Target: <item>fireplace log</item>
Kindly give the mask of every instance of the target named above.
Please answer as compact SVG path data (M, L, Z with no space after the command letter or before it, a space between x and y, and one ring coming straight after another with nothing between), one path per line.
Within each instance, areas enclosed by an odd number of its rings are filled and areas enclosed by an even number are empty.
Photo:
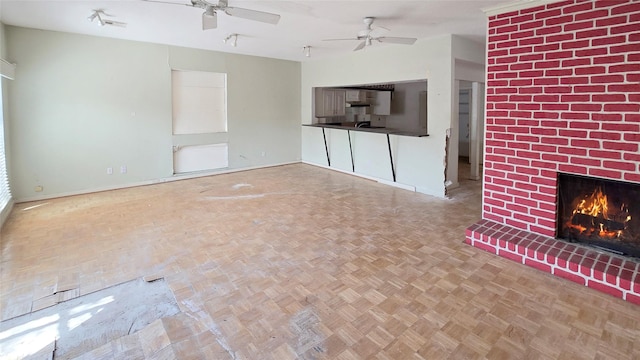
M588 229L594 228L599 230L601 225L604 230L609 231L620 231L625 229L625 224L620 222L615 221L606 219L601 217L595 217L585 214L577 213L573 215L571 222L572 224L584 227Z

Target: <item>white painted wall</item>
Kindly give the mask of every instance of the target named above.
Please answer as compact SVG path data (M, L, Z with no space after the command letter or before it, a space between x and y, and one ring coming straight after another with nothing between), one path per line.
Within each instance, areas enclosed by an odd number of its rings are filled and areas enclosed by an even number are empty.
M324 60L308 61L302 64L302 81L301 116L303 124L310 124L312 119L311 92L313 87L322 86L343 86L355 84L380 83L421 80L426 78L428 82L428 104L427 108L429 137L421 138L398 137L396 147L404 149L410 158L403 161L412 165L408 170L418 191L441 197L445 195L444 183L445 143L447 129L453 128L457 133L457 103L454 103L454 63L456 58L472 62L484 64L484 46L451 35L419 40L412 46L391 45L370 47L363 51L351 53L345 56ZM315 152L325 149L316 144L319 140L316 131L308 130L302 133L302 160L316 164L324 155ZM449 166L450 175L457 181L457 148L454 157L449 154L449 161L454 158L456 166ZM387 163L382 163L378 166L387 167ZM456 134L453 143L458 144Z
M476 63L464 60L456 59L455 62L455 75L454 75L457 80L464 80L468 82L485 82L485 65L482 63ZM475 51L482 51L482 48L476 48ZM482 59L475 59L476 62Z
M21 200L121 186L172 177L172 143L183 145L220 142L229 142L229 168L233 169L298 161L300 157L300 64L295 62L151 44L6 26L7 49L13 61L18 62L17 79L9 85L10 153L10 174L14 195ZM174 138L171 134L171 69L223 72L228 74L228 133ZM127 174L107 175L106 168L110 166L117 170L122 165L127 165ZM33 192L36 185L45 187L42 193Z
M353 149L355 145L355 138L357 135L353 132L344 130L332 129L325 129L325 135L327 139L327 145L331 163L331 167L348 172L353 172L351 153L349 142L351 137L351 149Z

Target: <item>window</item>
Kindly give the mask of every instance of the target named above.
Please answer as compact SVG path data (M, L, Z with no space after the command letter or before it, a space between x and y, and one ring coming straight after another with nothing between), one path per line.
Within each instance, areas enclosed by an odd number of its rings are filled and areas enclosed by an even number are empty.
M2 92L2 87L0 83L0 228L4 217L3 215L7 215L8 207L9 203L11 199L11 194L9 186L7 169L6 166L6 159L4 141L4 124L2 100L3 99Z
M227 132L226 96L226 74L220 73L189 71L179 71L173 70L172 75L173 119L173 135L188 134L195 134Z

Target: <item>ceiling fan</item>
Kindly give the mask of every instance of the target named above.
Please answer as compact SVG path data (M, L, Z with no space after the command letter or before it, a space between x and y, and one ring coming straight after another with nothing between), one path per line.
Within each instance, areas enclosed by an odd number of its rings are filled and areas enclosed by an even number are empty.
M383 30L388 31L388 29L381 27L372 28L372 25L375 19L374 17L364 17L363 21L366 27L363 31L362 29L355 38L337 39L327 39L322 41L332 41L355 40L359 40L363 41L353 50L356 51L360 50L367 46L371 46L373 41L401 44L410 45L414 44L417 39L415 38L402 37L398 37L376 36L376 32L379 32L379 29Z
M104 17L113 17L113 15L106 14L103 9L96 9L95 11L94 9L92 15L88 17L88 20L92 22L96 19L98 20L98 24L101 26L111 26L126 27L127 23L117 21L108 19Z
M203 30L213 29L217 28L217 11L220 11L230 16L272 24L277 24L280 18L280 15L271 13L248 9L228 6L228 0L219 0L217 4L211 3L205 0L190 0L190 4L183 4L174 2L151 0L144 0L144 1L168 4L177 5L183 5L197 8L204 9L202 16L202 26Z

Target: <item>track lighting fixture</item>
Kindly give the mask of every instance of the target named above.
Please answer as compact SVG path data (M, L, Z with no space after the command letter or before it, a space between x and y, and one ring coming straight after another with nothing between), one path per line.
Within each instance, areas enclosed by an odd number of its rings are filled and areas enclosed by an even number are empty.
M126 27L127 24L123 22L116 21L105 18L106 17L112 17L112 15L107 14L101 9L96 9L98 10L93 10L92 14L88 17L89 22L94 22L94 20L97 20L98 25L103 26L107 26L105 25L111 26Z
M234 33L229 35L222 41L225 43L225 44L230 41L231 46L236 47L237 45L237 40L238 34Z

